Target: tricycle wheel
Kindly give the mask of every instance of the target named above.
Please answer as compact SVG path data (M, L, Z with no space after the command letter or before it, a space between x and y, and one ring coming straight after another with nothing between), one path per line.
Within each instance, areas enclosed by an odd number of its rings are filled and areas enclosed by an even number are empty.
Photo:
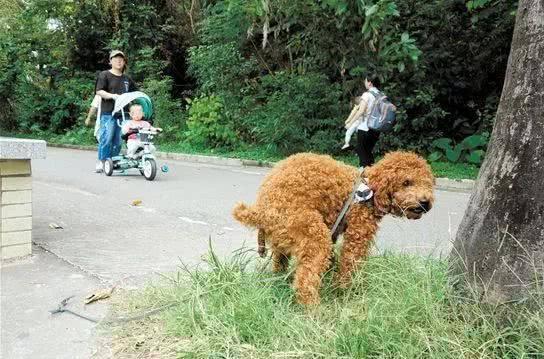
M113 162L111 158L109 158L104 161L104 171L105 175L110 176L114 173L113 172L114 167Z
M155 177L157 172L157 167L156 162L153 158L149 158L144 161L143 170L143 174L146 179L146 180L150 181L154 180Z

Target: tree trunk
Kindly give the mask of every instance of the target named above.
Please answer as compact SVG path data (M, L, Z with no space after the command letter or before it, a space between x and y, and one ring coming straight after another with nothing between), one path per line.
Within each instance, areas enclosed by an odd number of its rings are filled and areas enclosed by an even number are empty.
M519 4L506 77L493 131L486 156L467 209L458 231L450 257L453 273L466 274L467 284L476 289L487 302L501 303L529 298L533 289L542 288L544 272L544 67L544 0L521 0Z

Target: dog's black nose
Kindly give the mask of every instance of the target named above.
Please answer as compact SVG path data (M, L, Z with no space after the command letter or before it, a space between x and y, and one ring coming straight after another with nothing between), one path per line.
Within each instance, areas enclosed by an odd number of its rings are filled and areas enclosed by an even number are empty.
M430 206L431 206L429 201L420 201L420 206L426 211L430 210Z

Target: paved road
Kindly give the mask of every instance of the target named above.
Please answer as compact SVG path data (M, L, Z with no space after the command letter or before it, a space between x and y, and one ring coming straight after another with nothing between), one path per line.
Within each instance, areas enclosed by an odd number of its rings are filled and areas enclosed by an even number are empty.
M35 161L33 165L34 185L34 241L72 264L105 281L114 281L129 277L142 277L154 271L174 271L181 260L190 264L197 263L206 252L210 238L215 249L221 254L225 254L244 245L255 247L255 232L246 229L233 220L230 214L231 209L238 200L253 201L257 187L268 170L263 168L225 167L169 161L170 173L160 173L155 181L149 182L136 172L109 177L92 173L94 153L90 152L50 148L46 160ZM437 255L447 252L468 200L469 194L461 192L436 191L436 207L420 221L411 221L403 219L387 218L378 234L378 248ZM55 230L48 227L51 222L59 224L65 229ZM139 207L130 206L135 199L143 201Z
M181 262L195 266L207 252L209 239L219 255L225 255L243 246L256 247L255 233L239 225L230 215L231 208L239 200L252 202L259 184L269 169L248 167L228 167L169 161L170 172L166 174L159 173L155 181L149 182L136 172L110 177L93 173L95 152L48 148L47 159L33 161L33 242L50 253L37 249L34 257L27 264L7 267L2 269L2 357L33 358L47 357L86 358L93 351L92 336L88 323L78 322L80 337L67 335L59 338L57 326L73 327L74 318L43 316L43 312L71 293L80 297L96 286L109 284L140 285L157 272L175 271ZM437 190L435 209L418 221L388 218L384 221L378 234L377 251L391 250L438 256L447 253L469 198L469 193ZM54 357L39 351L44 338L52 342L50 348L62 348L68 341L71 351L56 350ZM26 310L13 313L18 303L26 303ZM24 276L30 270L34 270L40 278ZM50 229L51 222L60 225L64 229ZM141 206L131 206L132 200L142 200ZM41 316L36 317L36 307L40 310Z

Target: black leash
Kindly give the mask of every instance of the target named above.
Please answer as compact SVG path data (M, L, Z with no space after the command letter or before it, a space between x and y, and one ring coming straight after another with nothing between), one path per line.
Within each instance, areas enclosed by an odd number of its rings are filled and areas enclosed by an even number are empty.
M333 243L335 240L335 234L340 224L344 219L347 212L353 203L357 190L362 181L362 174L364 170L364 167L360 167L358 171L358 175L354 184L352 191L346 200L331 230L331 235L333 239Z
M73 311L67 308L67 306L68 302L75 296L71 296L66 298L62 300L57 308L49 311L52 314L62 313L66 312L86 320L90 321L94 323L98 323L100 321L96 319Z
M69 313L83 319L90 321L90 322L102 324L102 323L111 324L129 322L131 321L143 319L147 317L158 313L171 307L175 305L175 303L170 303L160 307L133 316L112 318L107 320L103 319L100 320L71 310L67 308L68 302L74 297L73 295L62 300L57 308L49 311L51 314L64 313Z

